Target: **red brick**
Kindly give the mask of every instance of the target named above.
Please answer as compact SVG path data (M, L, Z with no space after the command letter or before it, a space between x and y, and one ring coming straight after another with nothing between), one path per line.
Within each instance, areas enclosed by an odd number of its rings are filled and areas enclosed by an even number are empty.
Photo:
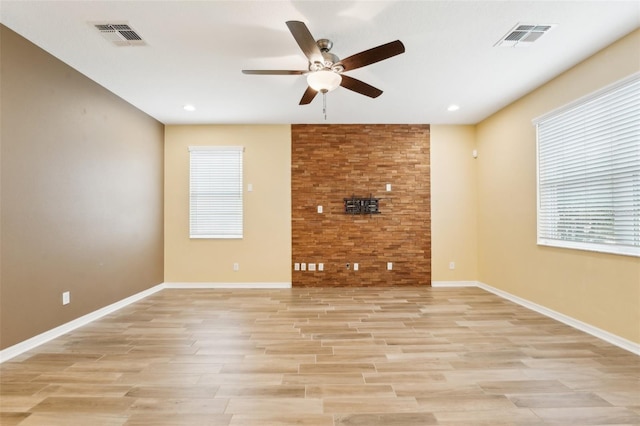
M430 187L429 126L425 125L292 125L292 262L324 263L324 272L293 271L293 286L376 286L431 285ZM344 213L343 199L351 196L366 197L371 196L380 199L380 215L349 215ZM386 262L393 262L393 270L386 271ZM388 182L392 185L392 192L386 192L385 187ZM323 205L323 214L317 214L317 205ZM359 271L353 271L353 263L359 263ZM346 263L350 263L352 268L346 269Z

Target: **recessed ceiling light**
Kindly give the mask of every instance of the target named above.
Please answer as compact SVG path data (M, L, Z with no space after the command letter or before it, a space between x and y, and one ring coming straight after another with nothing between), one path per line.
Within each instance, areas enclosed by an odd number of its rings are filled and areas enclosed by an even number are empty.
M457 105L453 104L451 105L446 109L451 112L459 110L460 107Z
M194 106L190 104L186 104L188 105L184 105L183 109L186 111L190 111L188 112L194 111L196 110L195 106Z

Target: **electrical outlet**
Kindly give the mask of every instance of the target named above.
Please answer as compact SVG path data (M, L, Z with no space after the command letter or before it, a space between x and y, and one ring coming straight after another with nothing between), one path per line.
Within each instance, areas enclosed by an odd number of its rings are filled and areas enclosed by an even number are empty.
M70 292L68 291L66 291L62 293L62 304L65 305L69 304L70 302Z
M391 262L387 262L387 270L392 270L393 268L393 263Z
M233 270L235 271L239 271L239 263L234 263L233 266Z
M454 270L455 268L455 263L454 261L450 261L449 264L449 268L450 270Z
M306 271L307 268L307 264L305 263L301 263L301 271Z
M353 265L353 269L354 271L358 271L359 269L359 265L358 263L354 263Z
M308 270L311 271L315 271L316 269L316 264L314 263L309 263L308 266Z
M300 263L294 263L294 269L295 271L299 271L300 269Z

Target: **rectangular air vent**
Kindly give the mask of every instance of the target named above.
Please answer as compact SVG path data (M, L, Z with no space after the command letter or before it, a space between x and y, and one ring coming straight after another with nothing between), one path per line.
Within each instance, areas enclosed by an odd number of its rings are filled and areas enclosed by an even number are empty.
M93 23L94 27L100 32L103 37L117 46L140 46L146 44L137 32L130 26L126 23L120 23L109 22L105 23Z
M493 46L495 47L527 47L537 40L557 25L554 24L518 24L514 27Z

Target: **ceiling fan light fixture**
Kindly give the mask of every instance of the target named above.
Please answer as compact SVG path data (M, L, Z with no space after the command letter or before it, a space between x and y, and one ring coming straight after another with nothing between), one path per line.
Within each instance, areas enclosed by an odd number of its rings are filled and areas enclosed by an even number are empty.
M335 89L341 85L342 77L337 72L326 70L321 70L310 73L307 77L307 82L310 87L318 92L325 93L329 92Z

